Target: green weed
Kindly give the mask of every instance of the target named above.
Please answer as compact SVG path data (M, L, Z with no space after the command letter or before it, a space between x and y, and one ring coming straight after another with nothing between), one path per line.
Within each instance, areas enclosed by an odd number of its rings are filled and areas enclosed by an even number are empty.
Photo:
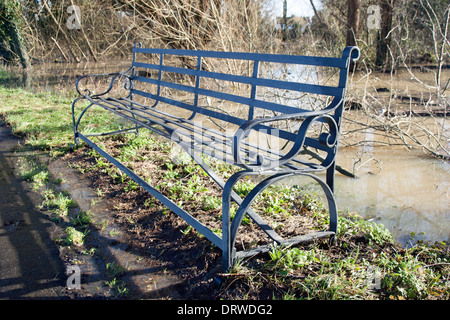
M105 281L105 283L107 286L115 291L119 297L127 296L129 294L129 290L126 286L126 283L122 280L115 278L111 279L113 280Z
M202 197L201 204L202 209L206 211L218 209L221 207L222 203L222 202L221 198L207 195Z
M350 235L363 234L369 245L374 244L381 245L387 243L393 243L394 239L391 234L382 224L378 224L370 221L365 220L355 215L344 217L340 217L338 227L338 236L342 237L346 235Z
M66 192L60 192L56 193L51 189L43 191L43 195L44 199L41 206L46 209L54 211L57 216L60 217L67 216L69 209L75 207L76 203L71 199Z
M73 227L67 227L65 230L65 231L67 235L64 239L64 243L67 245L83 245L84 243L84 239L86 234L80 231L79 231Z
M125 272L125 268L124 268L120 265L116 263L108 263L110 262L106 263L106 267L107 275L111 277L116 277L121 274Z
M301 250L298 248L280 248L273 246L269 253L273 269L281 270L284 272L289 272L298 269L318 260L314 249L308 250Z
M88 226L92 223L91 212L87 211L80 211L78 215L76 215L76 217L71 220L71 225L75 227L80 226L85 227L83 226Z
M124 191L128 192L130 191L134 191L138 190L140 186L139 186L138 182L137 184L134 180L128 180L128 181L125 187L124 186Z

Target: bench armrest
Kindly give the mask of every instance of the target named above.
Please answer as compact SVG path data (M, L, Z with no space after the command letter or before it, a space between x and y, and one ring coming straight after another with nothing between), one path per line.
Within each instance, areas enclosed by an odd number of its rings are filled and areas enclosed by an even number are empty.
M239 127L233 138L232 147L233 158L236 163L254 171L266 171L280 167L284 164L289 162L301 152L306 138L306 134L310 125L314 122L319 120L324 121L328 124L329 129L328 133L324 132L320 134L319 141L321 144L331 148L336 144L337 140L338 127L334 119L331 114L334 109L324 109L317 111L304 111L292 114L285 114L267 118L260 118L249 120ZM285 155L278 159L272 160L261 154L256 155L256 163L250 164L242 159L240 150L241 150L242 141L250 134L251 130L267 123L275 122L285 120L295 120L297 119L303 119L302 123L297 133L290 150Z
M110 92L112 89L117 78L125 77L127 80L124 85L125 90L130 90L132 87L132 80L130 74L132 68L130 68L123 72L112 73L98 74L91 74L80 76L78 77L75 85L77 93L82 96L88 96L93 98L104 95ZM82 90L79 88L80 83L83 79L92 78L96 77L112 77L108 88L104 92L97 94L92 94L91 90L86 88Z

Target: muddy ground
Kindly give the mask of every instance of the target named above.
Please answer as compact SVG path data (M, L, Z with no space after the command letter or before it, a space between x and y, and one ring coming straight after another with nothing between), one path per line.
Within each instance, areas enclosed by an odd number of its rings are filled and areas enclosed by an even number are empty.
M97 196L95 184L87 175L82 175L67 166L70 161L76 161L76 157L82 157L82 153L69 154L63 159L50 159L43 154L39 160L45 162L53 177L62 179L61 190L66 190L78 205L72 214L80 210L92 212L93 222L83 246L64 246L57 242L64 234L67 222L54 220L49 213L39 208L43 198L39 193L31 189L29 183L21 179L17 171L18 158L25 156L20 139L12 136L8 128L0 125L0 299L215 299L219 287L215 278L220 269L220 254L206 241L193 237L191 242L185 237L179 243L181 232L173 229L175 224L183 223L177 218L157 211L153 217L143 217L143 221L137 221L141 229L152 228L152 239L136 237L125 227L126 217L114 215L116 202L124 199L120 197L115 199ZM74 266L80 267L80 288L76 287L76 283L66 269ZM106 265L123 266L112 273ZM88 253L91 248L96 249L94 254ZM116 285L106 285L112 281L116 281Z
M118 183L106 166L98 167L100 159L88 147L83 147L57 158L49 158L46 152L27 151L20 144L20 140L12 136L7 128L0 127L0 299L41 299L112 300L117 299L136 300L141 299L164 300L225 300L248 299L271 300L279 298L290 289L289 285L268 279L259 272L248 274L248 278L259 277L253 282L242 280L244 273L223 274L221 269L221 251L193 230L188 231L188 224L154 200L142 189L128 189L129 185L124 181ZM32 190L29 183L23 181L18 172L19 160L31 154L44 164L51 174L51 181L60 181L54 188L66 192L78 204L67 214L73 218L82 211L91 213L92 220L82 245L66 245L60 240L65 234L64 229L70 225L70 217L56 219L53 213L42 206L42 195ZM369 261L382 252L390 253L404 250L389 243L381 246L371 244L365 233L350 233L337 241L342 245L329 246L325 241L307 245L315 246L339 262L356 250L358 258ZM310 211L301 206L292 206L288 221L282 221L287 236L293 231L303 234L319 226ZM260 239L260 230L254 230L254 224L245 225L236 244L238 250ZM219 221L216 212L202 208L196 203L189 203L195 214L204 223L214 228ZM152 180L162 188L167 170L163 170L164 156L161 163L151 157L155 170L150 172ZM266 264L268 255L258 255L245 263L251 269L256 270ZM323 266L319 265L292 275L296 280L318 274ZM80 272L80 286L73 288L72 275L65 270L76 267ZM104 146L112 153L113 149L121 146L121 140L115 140ZM207 186L207 193L217 194L213 187ZM140 150L141 155L151 150Z
M0 299L15 299L24 298L31 299L58 298L63 295L64 285L64 263L61 259L59 249L52 238L56 231L56 226L36 208L36 204L41 202L39 195L31 190L28 184L17 177L16 172L17 159L21 155L13 151L21 141L12 136L7 128L0 126L0 258Z
M42 196L31 189L29 184L21 179L17 169L18 159L30 153L20 145L20 140L12 136L7 128L0 126L0 145L3 150L0 154L1 176L0 230L0 299L136 299L193 300L239 299L243 294L248 299L273 299L273 290L258 289L250 296L244 287L234 287L234 281L222 281L221 251L194 230L189 230L187 223L161 205L142 189L124 190L125 183L119 183L102 169L89 170L98 161L87 146L70 152L59 158L50 158L43 152L35 157L48 168L52 181L61 180L56 189L66 191L77 204L68 215L74 217L82 211L91 213L92 221L83 245L64 245L60 239L65 236L64 229L69 226L69 219L55 219L54 215L41 207ZM286 236L305 233L312 227L310 213L300 210L298 216L282 222L286 227ZM239 235L237 241L238 250L265 241L263 231L248 224ZM220 208L212 211L203 210L197 203L189 203L191 212L195 212L196 217L211 228L220 227ZM160 184L164 177L159 163L152 161L162 172L151 170L154 183ZM65 270L79 267L79 288L72 275ZM220 194L211 186L206 185L208 192L214 195ZM113 141L107 148L119 147L121 141ZM262 261L256 256L250 263L257 265ZM299 231L299 225L308 227ZM149 149L141 152L154 152Z

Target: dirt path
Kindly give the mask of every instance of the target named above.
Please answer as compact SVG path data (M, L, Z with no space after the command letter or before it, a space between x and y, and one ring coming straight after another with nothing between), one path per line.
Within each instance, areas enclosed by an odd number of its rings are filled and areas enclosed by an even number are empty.
M149 258L147 254L135 249L132 243L120 226L114 221L114 210L111 199L105 198L98 198L90 180L85 176L70 169L65 160L58 159L47 164L49 171L56 177L64 177L60 188L69 193L70 198L78 204L80 210L92 212L93 222L87 238L86 248L96 248L95 256L90 256L71 251L68 260L77 262L81 269L82 279L81 287L84 295L90 294L106 298L111 297L125 299L178 299L183 297L179 292L182 280L173 272L168 270L163 262L156 259ZM100 288L105 287L105 281L110 281L115 278L128 289L127 295L117 296L117 292L109 292L106 287L101 293ZM106 268L106 264L122 267L117 275L111 275Z
M99 200L90 180L69 168L64 160L50 160L45 156L41 156L53 178L62 178L60 189L68 192L70 197L79 205L76 210L91 211L94 223L89 232L84 246L68 247L57 245L55 239L64 234L63 230L67 225L51 220L51 216L37 209L38 205L42 203L41 195L31 189L29 183L21 179L17 172L18 158L25 156L17 149L21 140L12 135L7 127L0 125L0 299L182 299L189 298L182 278L178 276L176 271L168 269L168 265L136 250L125 234L114 221L112 205L108 199ZM80 287L71 290L66 286L69 275L65 272L69 266L76 266L80 272ZM121 267L121 271L113 275L107 268L107 264ZM107 281L117 281L117 285L113 287L107 285ZM124 295L118 293L118 288L128 288ZM95 248L95 254L85 254L91 248ZM160 253L152 252L153 257Z
M0 126L0 299L56 299L61 297L65 284L64 265L60 259L58 249L51 236L55 231L55 225L36 209L36 205L40 202L40 197L30 189L28 185L14 174L18 155L11 150L19 143L18 139L12 136L7 128Z

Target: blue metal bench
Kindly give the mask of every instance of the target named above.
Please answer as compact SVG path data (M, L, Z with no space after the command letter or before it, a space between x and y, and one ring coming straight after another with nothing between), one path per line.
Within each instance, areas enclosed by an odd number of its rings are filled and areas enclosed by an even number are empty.
M278 244L291 245L318 238L329 237L333 240L337 231L338 216L334 195L334 177L338 135L344 106L344 99L350 62L359 59L359 49L355 47L346 47L340 58L229 52L200 51L144 48L137 43L133 49L133 59L130 70L121 73L82 76L77 80L76 89L80 95L72 104L74 134L77 145L81 139L103 156L222 250L224 270L228 270L237 259L268 251L271 245L264 245L254 249L237 251L235 245L238 229L245 214L249 215L266 234ZM136 132L144 127L175 142L191 156L223 190L222 203L222 233L221 237L146 182L91 140L89 134L80 133L80 122L92 106L98 106L132 122L132 126L122 130L102 134ZM308 176L318 182L327 197L330 220L329 229L285 239L272 229L251 207L253 200L269 186L281 180L298 175ZM262 75L263 71L290 65L298 68L315 67L324 67L335 70L338 78L337 84L328 86L299 81L290 77L291 69L284 69L281 76L269 77ZM242 168L225 182L203 159L202 154L214 157ZM110 87L104 92L96 94L88 90L81 91L79 84L80 80L96 76L111 77ZM233 189L239 179L249 176L264 177L243 200ZM309 106L301 99L309 95L319 95L325 98L326 106ZM321 152L320 162L302 159L301 154L305 147ZM125 96L115 97L110 93L118 79L124 80ZM228 66L239 66L246 72L237 74L222 70ZM236 202L239 206L234 218L230 217L230 201ZM88 106L81 111L75 112L77 102L88 100ZM300 108L291 101L304 103L306 107ZM288 97L280 95L287 92L295 94ZM325 172L325 180L318 176L320 172ZM278 144L269 142L277 138Z

